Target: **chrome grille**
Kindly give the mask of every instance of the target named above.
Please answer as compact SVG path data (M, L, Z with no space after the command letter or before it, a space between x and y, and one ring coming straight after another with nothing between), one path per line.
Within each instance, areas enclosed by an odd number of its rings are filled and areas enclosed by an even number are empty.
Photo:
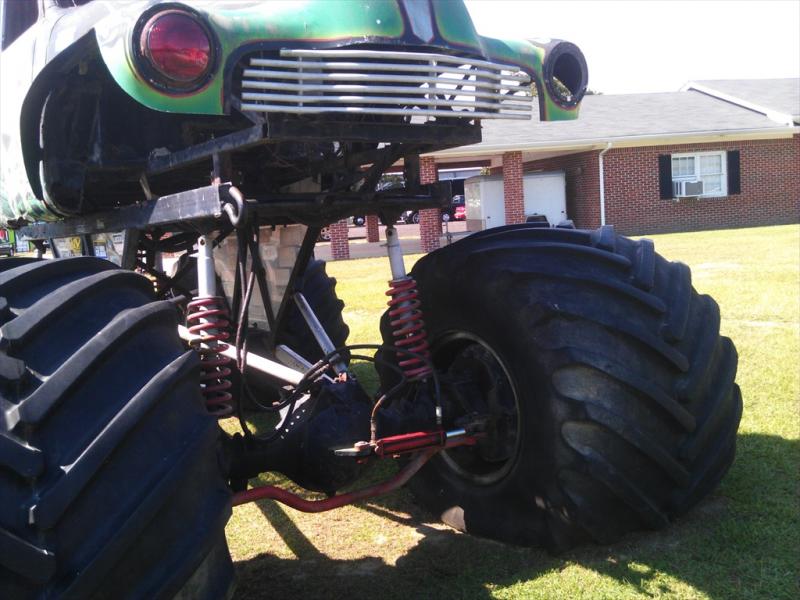
M285 49L280 51L280 57L251 56L243 70L241 82L241 110L248 111L308 114L335 113L443 117L460 117L472 119L531 119L530 77L516 67L481 60L428 53L344 49L319 50Z

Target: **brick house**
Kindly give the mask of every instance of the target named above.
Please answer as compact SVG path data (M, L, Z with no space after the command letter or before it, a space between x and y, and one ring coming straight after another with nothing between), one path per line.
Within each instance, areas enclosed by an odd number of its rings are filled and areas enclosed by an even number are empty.
M728 80L690 82L679 92L617 95L590 95L584 99L579 120L568 122L485 121L482 143L433 153L425 161L440 168L468 161L487 161L493 172L503 173L507 223L523 222L521 177L525 173L540 171L564 171L568 214L578 228L590 228L612 223L621 233L638 234L791 223L800 220L800 79Z

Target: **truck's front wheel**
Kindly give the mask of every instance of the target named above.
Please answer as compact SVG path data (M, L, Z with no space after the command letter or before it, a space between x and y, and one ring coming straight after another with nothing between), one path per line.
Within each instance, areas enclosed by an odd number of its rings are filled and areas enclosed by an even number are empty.
M452 415L475 413L487 415L487 436L475 446L451 450L431 462L409 483L415 495L448 524L465 531L505 541L562 549L588 539L609 543L629 530L662 527L713 490L732 463L742 401L734 380L738 355L729 339L719 337L719 309L712 299L693 291L688 268L657 256L650 241L629 241L606 227L594 232L511 226L483 232L422 258L410 274L418 281L434 362L451 383L445 399Z
M215 420L207 413L200 395L198 356L184 347L177 335L177 313L171 302L154 302L152 282L98 258L82 257L17 264L0 274L0 427L0 598L58 597L79 598L139 597L144 598L216 598L225 596L234 575L223 531L230 512L230 492L223 477L218 452L221 432Z

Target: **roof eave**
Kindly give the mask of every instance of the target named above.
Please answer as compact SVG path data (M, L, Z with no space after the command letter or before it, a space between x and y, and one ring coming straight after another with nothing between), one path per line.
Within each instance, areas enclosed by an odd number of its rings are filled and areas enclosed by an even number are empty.
M527 152L544 151L562 151L566 152L599 150L604 148L611 142L614 148L618 148L696 143L711 143L723 141L734 141L756 139L786 139L799 132L800 128L791 126L739 130L686 132L666 134L652 134L571 140L554 142L546 141L511 144L477 145L467 146L427 153L422 156L443 157L466 157L495 156L502 153L517 151Z
M681 91L689 91L693 90L745 108L764 115L771 120L784 125L793 125L796 120L792 115L773 110L767 107L737 97L731 94L727 94L719 91L713 88L693 81L688 81L681 89Z

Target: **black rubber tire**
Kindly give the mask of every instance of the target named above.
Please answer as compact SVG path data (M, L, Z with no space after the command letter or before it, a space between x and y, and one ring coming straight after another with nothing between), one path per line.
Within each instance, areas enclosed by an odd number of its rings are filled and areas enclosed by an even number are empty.
M232 582L233 570L223 530L231 512L230 492L220 469L220 428L206 410L199 392L199 365L196 353L186 350L177 335L177 313L172 303L153 301L152 284L145 278L97 258L82 257L25 263L0 274L0 403L4 416L0 429L0 598L58 597L83 598L135 597L140 598L224 598Z
M338 298L335 291L336 279L327 275L325 260L311 260L303 276L298 282L297 287L303 294L330 338L335 347L344 346L349 334L349 328L343 320L344 302ZM279 336L278 343L287 345L309 361L315 362L322 358L323 354L311 331L296 306L292 304L286 315L286 324Z
M735 377L738 356L730 339L719 336L720 312L714 300L693 290L689 268L656 255L651 240L635 241L616 235L611 227L590 231L536 228L520 224L484 231L423 257L410 273L418 282L429 337L438 366L446 369L443 341L464 334L484 342L499 357L516 392L520 428L518 445L504 477L484 485L458 473L438 456L409 483L412 491L423 505L457 529L502 541L561 550L588 540L609 543L631 530L661 528L715 489L733 461L742 401ZM391 343L385 317L382 326L385 343Z
M411 216L409 221L413 224L419 224L420 222L420 215L418 211L414 211Z
M17 267L35 262L40 260L32 257L8 257L0 260L0 273Z

